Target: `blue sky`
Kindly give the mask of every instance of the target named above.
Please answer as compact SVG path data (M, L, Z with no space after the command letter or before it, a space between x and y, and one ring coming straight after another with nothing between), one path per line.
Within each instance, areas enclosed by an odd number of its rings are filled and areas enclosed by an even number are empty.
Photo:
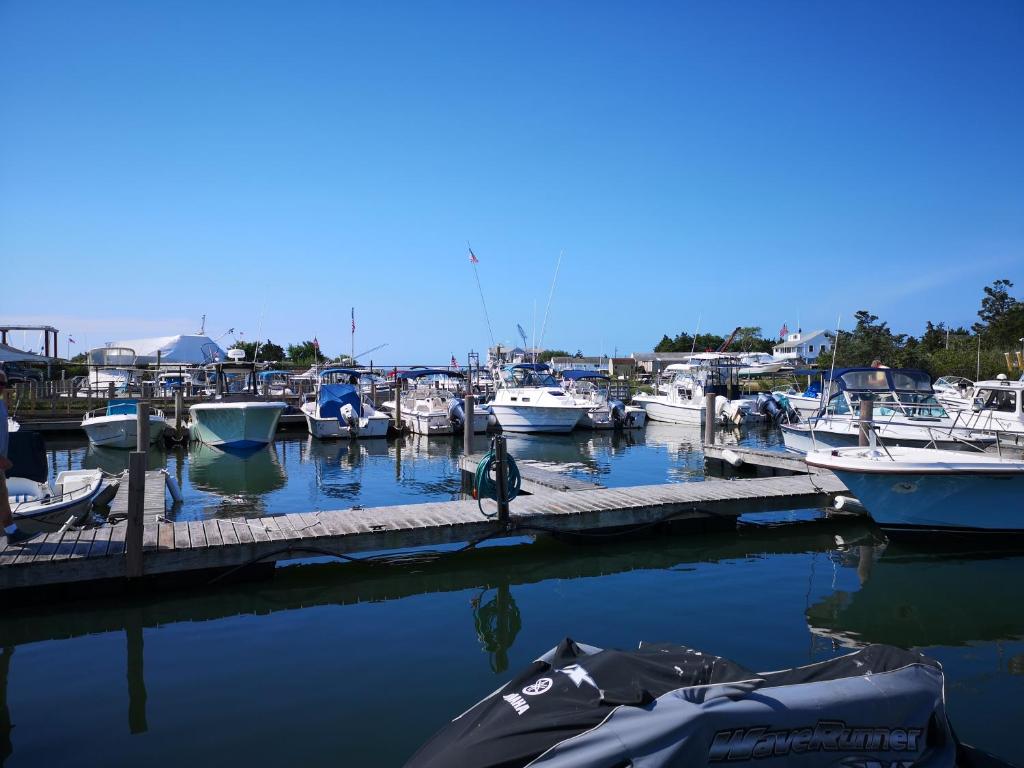
M735 325L823 327L866 307L900 330L919 334L926 320L972 323L985 285L1004 276L1024 287L1024 9L1020 2L455 3L215 2L45 2L0 1L0 266L0 320L51 322L89 346L120 338L194 331L203 313L213 336L231 327L282 342L317 336L328 353L348 351L349 307L357 307L357 351L387 343L373 358L390 363L440 362L490 341L465 247L471 240L497 341L514 342L517 323L539 332L558 254L564 252L544 345L591 353L650 349L662 336L695 327L727 333Z

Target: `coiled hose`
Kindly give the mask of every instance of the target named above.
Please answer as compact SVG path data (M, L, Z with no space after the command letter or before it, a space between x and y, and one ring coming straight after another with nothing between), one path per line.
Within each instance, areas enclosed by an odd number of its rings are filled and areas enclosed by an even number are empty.
M485 517L492 518L498 513L487 513L482 506L482 499L487 498L498 501L498 488L496 478L497 456L492 443L492 448L483 457L478 464L476 471L473 489L481 512ZM521 489L521 475L517 465L512 456L506 453L506 478L505 499L510 502L516 498ZM496 472L492 478L492 470Z

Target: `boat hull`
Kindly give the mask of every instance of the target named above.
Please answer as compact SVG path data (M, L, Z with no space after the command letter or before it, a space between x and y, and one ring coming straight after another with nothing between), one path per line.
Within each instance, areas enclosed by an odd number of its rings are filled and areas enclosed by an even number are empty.
M381 414L360 418L359 430L354 431L345 423L336 418L321 418L308 411L303 410L309 432L312 437L322 440L355 438L364 439L382 438L386 437L391 420L388 416Z
M839 431L832 429L815 428L812 435L810 428L806 424L786 425L781 426L787 450L805 454L816 449L853 447L859 445L859 432L857 426ZM887 445L922 448L927 447L935 447L943 450L968 451L984 447L993 441L978 440L977 435L971 443L961 440L936 438L934 441L927 435L920 437L890 429L882 429L880 433L881 442Z
M403 421L408 429L414 434L427 435L448 435L462 433L462 427L457 427L452 424L447 413L441 414L436 413L432 414L414 413L403 415ZM474 411L473 418L473 433L481 433L486 432L489 414L485 411Z
M491 403L490 408L502 430L507 432L568 433L576 427L586 409L579 407L558 407L499 404Z
M37 494L41 492L54 493L48 486L21 478L8 478L8 492L14 521L19 529L27 533L42 533L59 531L70 519L74 524L80 522L90 511L94 502L106 486L98 470L73 470L59 473L56 486L62 491L67 483L67 492L63 495L58 492L49 500L45 502L22 495L25 490L32 489L31 493Z
M639 403L645 410L648 418L652 421L668 423L696 425L703 424L705 407L701 404L674 404L652 399L645 399L641 400L635 398L634 401Z
M268 444L273 438L280 417L286 406L284 402L241 402L237 403L201 403L190 407L190 439L221 448L232 449L254 448Z
M878 525L893 535L904 535L936 533L1024 533L1024 515L1018 502L1024 495L1024 475L955 474L875 473L832 470L865 507L872 518Z
M133 414L122 414L120 415L102 416L83 420L82 426L91 444L98 446L125 449L134 449L137 445L137 416ZM151 444L162 438L167 423L163 417L152 415L149 418L150 433L148 442Z

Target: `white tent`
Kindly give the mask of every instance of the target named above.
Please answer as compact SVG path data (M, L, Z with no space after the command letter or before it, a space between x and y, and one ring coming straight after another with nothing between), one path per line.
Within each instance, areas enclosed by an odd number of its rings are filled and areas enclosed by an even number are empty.
M161 364L201 364L219 360L226 360L225 351L206 335L176 335L170 336L117 341L108 346L117 347L126 347L135 351L138 364L152 364L156 362L159 351Z

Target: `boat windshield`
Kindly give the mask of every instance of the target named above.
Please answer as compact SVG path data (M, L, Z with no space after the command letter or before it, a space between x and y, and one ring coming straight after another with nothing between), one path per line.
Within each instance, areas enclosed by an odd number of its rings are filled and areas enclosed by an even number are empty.
M1010 389L980 389L975 399L975 403L980 405L980 409L1009 413L1014 413L1018 412L1017 403L1018 392Z
M548 371L538 371L521 368L514 368L507 372L507 379L509 386L516 387L527 387L560 386L554 377Z

